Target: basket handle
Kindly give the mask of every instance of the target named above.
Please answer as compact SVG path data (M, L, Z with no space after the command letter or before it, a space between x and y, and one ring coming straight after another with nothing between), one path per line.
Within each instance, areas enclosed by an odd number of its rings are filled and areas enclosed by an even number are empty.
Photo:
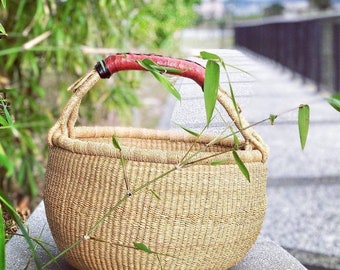
M112 55L101 61L96 64L95 68L99 74L101 78L110 78L111 75L119 71L130 70L145 70L137 61L146 59L150 59L155 63L160 66L169 68L173 68L181 72L168 72L168 73L185 77L193 79L197 83L203 88L205 71L204 67L196 62L184 59L180 59L158 55L152 54L142 54L122 53Z
M202 65L192 61L184 59L180 59L150 54L142 54L120 53L108 57L95 65L95 69L85 75L69 87L74 93L63 110L60 117L50 131L48 135L49 144L52 145L52 138L57 131L62 134L66 135L70 137L74 137L74 127L78 117L79 107L82 99L86 94L96 83L101 78L108 78L113 74L119 71L128 70L146 70L136 61L145 59L149 59L158 65L169 68L174 68L182 72L169 72L169 73L192 79L203 88L204 83L205 69ZM246 141L249 148L255 146L262 154L262 160L265 161L268 155L268 148L257 133L251 128L243 116L236 111L233 103L227 92L220 88L218 92L217 98Z

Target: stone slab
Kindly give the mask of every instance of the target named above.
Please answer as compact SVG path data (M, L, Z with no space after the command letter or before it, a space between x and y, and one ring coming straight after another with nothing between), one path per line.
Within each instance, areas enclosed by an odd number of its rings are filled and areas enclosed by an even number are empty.
M293 257L288 253L269 239L260 237L258 240L242 261L236 266L230 269L233 270L273 270L271 269L284 270L290 269L295 270L302 270L306 269ZM36 269L36 266L32 260L30 251L23 237L19 236L14 236L6 246L6 270L16 270L25 269L32 270ZM51 255L55 256L59 253L52 236L47 221L45 213L44 203L41 202L31 216L27 222L31 236L39 238L40 240L44 242ZM62 257L55 263L53 263L45 268L49 270L74 270ZM46 252L39 247L38 246L37 251L40 260L43 265L49 262L50 258Z

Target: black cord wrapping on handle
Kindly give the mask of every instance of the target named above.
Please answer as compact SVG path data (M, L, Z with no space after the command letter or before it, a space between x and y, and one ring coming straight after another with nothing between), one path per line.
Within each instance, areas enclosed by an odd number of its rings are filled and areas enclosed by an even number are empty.
M106 64L104 60L102 60L96 63L95 68L98 73L102 79L107 79L111 77L111 73Z

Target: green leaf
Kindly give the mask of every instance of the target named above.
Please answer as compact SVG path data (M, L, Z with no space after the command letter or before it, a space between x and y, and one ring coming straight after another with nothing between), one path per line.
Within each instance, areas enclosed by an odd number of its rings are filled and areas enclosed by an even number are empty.
M234 159L238 166L241 171L247 180L250 182L250 175L248 170L243 162L240 158L238 154L235 150L232 151Z
M121 151L122 150L117 139L115 135L113 135L112 138L112 142L114 147L119 150Z
M3 8L6 8L6 0L1 0L1 1Z
M181 96L180 94L171 82L164 76L156 71L150 71L159 82L174 96L180 101L181 100Z
M183 129L183 130L196 137L199 137L200 135L200 134L187 128L180 124L174 122L174 124L178 126Z
M151 60L147 58L142 60L137 60L137 63L145 69L149 71L156 71L158 70L154 67L158 65Z
M25 239L25 240L29 247L31 253L34 259L36 266L37 269L41 269L41 262L37 254L37 252L34 244L31 238L30 237L28 232L24 225L19 216L14 208L0 191L0 201L7 210L10 215L16 223L21 231Z
M228 162L230 160L226 159L223 159L221 160L212 161L210 164L210 165L215 166L224 164Z
M9 125L5 118L1 115L0 116L0 126L8 126Z
M220 67L216 62L209 60L208 61L206 67L205 73L204 88L204 98L206 114L207 123L208 125L211 121L211 120L216 103L219 84L220 72Z
M150 254L151 253L153 253L150 248L145 245L145 244L137 242L135 242L133 243L135 248L139 250L143 251Z
M174 73L182 73L183 71L179 69L170 67L162 66L159 65L155 63L150 59L147 58L142 60L137 60L137 63L141 65L144 68L149 71L167 72Z
M147 70L151 72L153 75L167 90L169 92L174 96L180 101L181 100L181 96L180 94L174 86L166 77L159 73L161 72L165 72L178 73L182 72L181 70L174 68L169 67L165 67L158 65L151 60L147 58L142 60L137 60L137 63Z
M230 81L230 78L229 81L229 87L232 101L234 109L237 113L238 119L241 126L242 123L240 118L240 114L239 110L235 97L232 85ZM229 79L229 76L227 73L228 77Z
M160 196L153 190L151 188L150 191L154 197L158 199L159 200L161 200Z
M6 175L10 176L11 175L14 173L14 168L13 164L7 155L5 154L0 153L0 166L4 167L5 168L7 172L6 171Z
M234 148L234 150L238 150L239 148L239 139L236 134L232 127L230 125L230 130L233 136Z
M303 105L303 104L299 106L298 115L298 123L300 140L301 148L304 149L306 142L308 134L309 129L310 115L310 109L308 105Z
M7 108L7 106L3 100L1 100L1 102L0 106L1 110L5 115L6 118L5 119L0 115L2 119L0 119L1 123L0 124L5 125L3 126L9 125L13 125L13 121L11 116ZM7 124L3 124L6 123L3 121L6 121Z
M221 61L221 58L217 55L216 54L205 51L201 51L200 54L201 58L205 60L217 61Z
M5 262L6 257L5 256L5 226L2 212L2 208L0 204L0 270L5 270L6 265Z
M227 71L226 69L226 65L222 58L216 54L204 51L201 51L200 54L201 58L205 60L208 60L216 62L221 64L225 71Z
M3 103L2 106L3 106L3 110L5 114L6 120L8 124L9 125L13 125L13 121L11 116L8 110L6 105Z
M274 122L278 116L279 115L276 115L270 114L269 118L271 126L272 125L274 125Z
M326 98L326 99L331 106L336 110L339 112L340 112L340 93L335 93L337 94L334 94L330 97Z
M36 178L34 176L31 168L28 168L26 177L27 177L26 181L28 180L29 187L33 197L37 196L39 192L38 187L37 189Z
M0 22L0 38L3 36L7 36L7 34L2 24Z

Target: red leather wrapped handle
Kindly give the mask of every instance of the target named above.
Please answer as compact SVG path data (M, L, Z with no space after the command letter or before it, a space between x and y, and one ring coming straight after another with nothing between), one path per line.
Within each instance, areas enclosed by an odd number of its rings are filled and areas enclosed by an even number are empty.
M101 61L96 64L95 68L99 74L101 78L109 78L113 74L119 71L128 70L146 70L136 61L139 60L149 59L158 65L163 67L174 68L182 71L178 73L167 72L169 73L189 78L193 80L203 88L204 83L205 69L203 66L193 61L182 59L173 58L164 56L151 54L142 54L122 53L112 55Z

